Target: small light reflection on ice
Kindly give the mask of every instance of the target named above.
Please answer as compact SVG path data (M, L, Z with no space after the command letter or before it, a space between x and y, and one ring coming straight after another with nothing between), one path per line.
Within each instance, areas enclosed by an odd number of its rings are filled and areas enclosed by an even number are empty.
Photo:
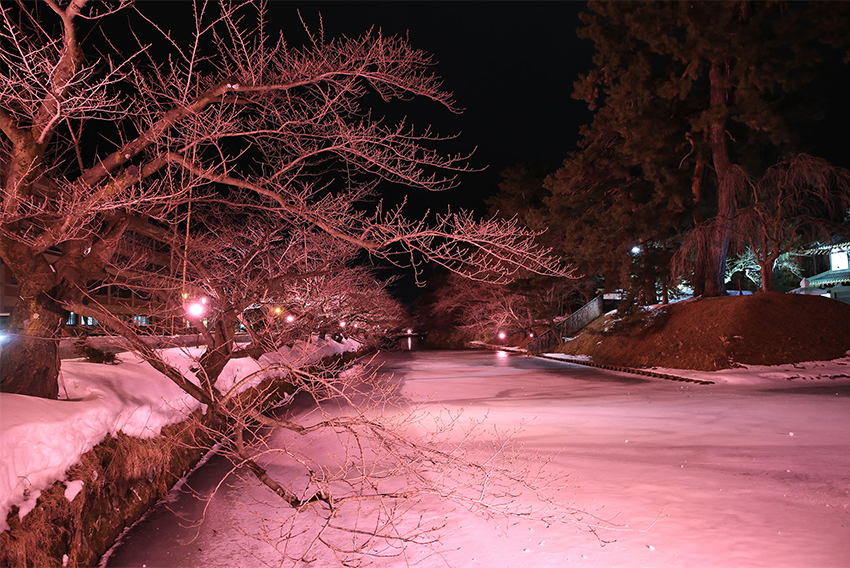
M498 352L497 350L497 356L501 358L505 358L508 357L508 352L499 350Z
M412 339L413 338L409 337L407 339L407 344L408 350L412 350Z

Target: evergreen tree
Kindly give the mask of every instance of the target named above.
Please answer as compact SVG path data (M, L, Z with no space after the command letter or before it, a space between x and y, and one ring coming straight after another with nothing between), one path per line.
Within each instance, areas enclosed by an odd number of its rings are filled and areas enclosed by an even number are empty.
M676 236L688 229L695 231L697 245L692 281L696 294L724 295L725 264L735 215L742 169L758 174L794 141L786 120L795 90L811 79L813 67L820 61L823 44L845 42L849 6L735 2L590 3L578 35L595 43L594 68L576 82L574 97L586 101L595 113L592 123L582 128L581 150L571 155L560 170L548 179L551 214L562 219L562 228L572 247L583 247L579 256L596 261L608 277L629 266L626 254L638 242L646 249L667 251Z

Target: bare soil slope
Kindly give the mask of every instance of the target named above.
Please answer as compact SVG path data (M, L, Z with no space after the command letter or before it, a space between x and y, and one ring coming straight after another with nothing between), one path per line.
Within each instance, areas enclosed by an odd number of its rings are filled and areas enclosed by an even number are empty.
M616 315L599 318L559 350L565 353L591 356L597 363L636 367L665 367L700 370L714 370L732 367L736 364L773 365L806 361L829 360L845 356L850 350L850 305L821 297L762 292L753 295L689 300L652 309L646 309L619 320Z

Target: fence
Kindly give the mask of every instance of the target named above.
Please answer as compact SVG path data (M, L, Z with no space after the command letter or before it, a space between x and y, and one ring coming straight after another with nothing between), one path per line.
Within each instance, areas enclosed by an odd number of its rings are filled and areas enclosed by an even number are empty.
M557 336L551 329L529 343L527 347L529 353L539 353L544 352L561 342L561 337L569 337L574 335L602 314L602 297L598 296L572 314L562 322L556 326Z

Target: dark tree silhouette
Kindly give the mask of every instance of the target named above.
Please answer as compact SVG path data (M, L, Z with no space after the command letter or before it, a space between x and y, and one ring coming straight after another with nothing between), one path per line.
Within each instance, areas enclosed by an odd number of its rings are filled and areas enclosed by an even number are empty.
M725 295L723 276L737 205L735 166L762 172L779 149L787 148L793 137L784 116L790 115L791 94L812 77L811 69L819 62L824 44L846 45L847 5L830 4L786 5L738 1L701 3L590 3L578 35L595 43L594 68L576 83L574 97L586 101L594 112L593 122L582 129L581 147L547 183L553 194L553 215L563 217L575 246L587 246L606 265L626 265L627 251L638 241L665 250L684 230L693 230L700 236L691 277L696 295Z

